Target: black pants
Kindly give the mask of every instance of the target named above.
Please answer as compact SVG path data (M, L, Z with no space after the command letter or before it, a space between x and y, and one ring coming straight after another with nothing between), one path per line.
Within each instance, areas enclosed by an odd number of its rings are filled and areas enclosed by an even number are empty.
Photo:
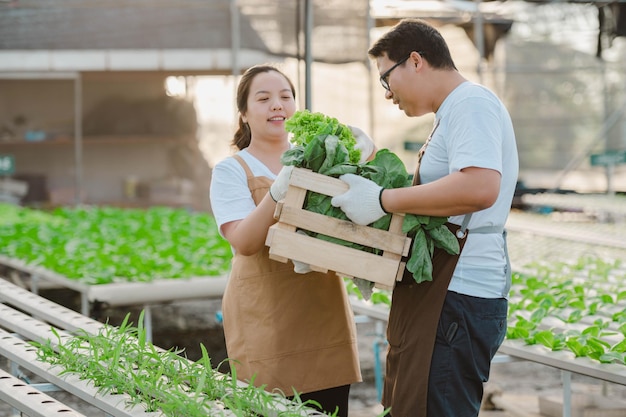
M330 415L337 411L336 417L347 417L348 413L349 397L350 385L345 385L343 386L337 387L301 394L300 398L303 403L309 400L319 403L319 406L312 404L308 406ZM288 397L289 399L293 399L293 397Z

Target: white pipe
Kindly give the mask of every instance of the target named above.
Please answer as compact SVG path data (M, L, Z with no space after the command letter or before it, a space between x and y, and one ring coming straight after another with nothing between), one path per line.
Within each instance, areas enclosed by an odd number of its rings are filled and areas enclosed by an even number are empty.
M225 289L227 280L226 276L218 277L196 277L188 279L181 278L177 279L165 279L144 283L131 282L107 284L90 286L87 293L88 299L92 301L97 301L106 303L110 306L145 304L156 304L164 302L186 299L213 298L218 298L222 296Z

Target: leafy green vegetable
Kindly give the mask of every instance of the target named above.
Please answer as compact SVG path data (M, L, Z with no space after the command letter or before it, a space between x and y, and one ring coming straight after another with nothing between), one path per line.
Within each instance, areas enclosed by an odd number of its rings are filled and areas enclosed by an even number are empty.
M349 173L356 174L371 180L384 188L398 188L410 186L411 180L405 166L398 156L386 149L379 150L371 161L359 164L360 151L354 148L356 141L349 127L341 124L335 119L319 113L300 111L286 122L286 129L294 134L293 140L294 146L282 155L281 162L285 165L291 165L329 176L336 177ZM405 214L402 230L413 239L411 254L406 266L418 283L432 280L432 257L435 248L440 248L451 254L458 254L460 249L456 238L445 224L448 218ZM308 192L304 206L306 210L344 220L348 220L347 216L338 208L331 206L331 196ZM351 242L309 232L314 237L373 253L378 253L377 249L364 247ZM391 214L387 214L369 226L388 231L391 220Z
M305 147L318 136L326 137L328 135L337 136L342 143L350 150L349 160L353 163L357 163L360 158L360 150L354 149L356 140L349 127L340 123L336 118L330 117L318 112L313 113L308 110L297 111L286 121L286 130L294 134L292 141L295 145Z

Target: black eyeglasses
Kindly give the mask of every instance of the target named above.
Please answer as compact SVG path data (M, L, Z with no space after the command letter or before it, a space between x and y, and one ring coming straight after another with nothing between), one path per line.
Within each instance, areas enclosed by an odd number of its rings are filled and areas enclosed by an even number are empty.
M388 81L391 72L397 67L405 62L410 58L410 53L409 55L395 64L384 73L380 76L380 81L382 86L388 91L390 91L390 87ZM420 56L423 55L422 52L417 52Z

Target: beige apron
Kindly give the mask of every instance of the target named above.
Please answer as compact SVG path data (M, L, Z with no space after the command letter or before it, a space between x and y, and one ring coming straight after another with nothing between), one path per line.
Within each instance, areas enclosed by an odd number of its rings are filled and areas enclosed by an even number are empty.
M391 416L396 417L425 417L427 413L428 380L431 360L441 311L456 264L460 255L450 255L442 249L435 248L433 258L433 281L416 284L411 273L405 270L402 281L397 283L393 291L387 333L389 346L386 359L386 367L382 403L385 408L391 407ZM418 155L418 162L414 177L413 185L419 185L419 168L423 154L438 125L438 122ZM457 236L461 250L465 242L465 233L460 239L457 235L460 226L447 223L448 228Z
M355 323L344 283L335 273L324 274L315 272L304 274L295 273L291 262L285 263L269 260L269 247L249 257L235 254L229 279L222 301L224 329L228 356L239 380L251 382L256 386L264 385L267 391L279 390L286 395L293 395L295 390L299 393L306 393L350 384L361 381ZM254 177L247 165L240 157L235 156L246 171L249 187L255 203L259 204L273 182L268 177Z

